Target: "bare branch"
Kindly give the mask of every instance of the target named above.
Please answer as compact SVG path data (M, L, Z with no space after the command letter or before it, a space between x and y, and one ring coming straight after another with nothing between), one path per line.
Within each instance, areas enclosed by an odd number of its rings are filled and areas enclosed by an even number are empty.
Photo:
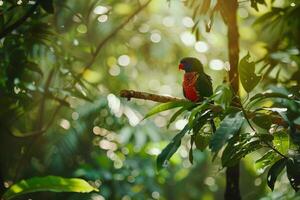
M187 101L187 100L175 97L168 96L162 95L158 95L150 93L137 91L131 90L122 90L120 93L120 97L126 98L129 100L132 98L148 100L156 102L159 102L163 103L167 102L182 101Z

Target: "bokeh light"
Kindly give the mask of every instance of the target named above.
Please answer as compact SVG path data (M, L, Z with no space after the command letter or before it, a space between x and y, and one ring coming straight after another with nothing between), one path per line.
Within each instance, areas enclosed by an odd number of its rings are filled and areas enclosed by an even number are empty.
M104 6L98 5L100 6L95 7L94 12L94 13L98 15L102 15L108 12L108 8Z
M214 70L223 70L224 68L224 62L222 60L218 59L212 59L209 63L209 67Z

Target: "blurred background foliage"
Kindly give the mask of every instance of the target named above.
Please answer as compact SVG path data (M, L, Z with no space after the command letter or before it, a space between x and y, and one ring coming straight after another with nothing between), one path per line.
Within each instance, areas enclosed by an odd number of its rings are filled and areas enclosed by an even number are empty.
M0 52L0 142L1 181L6 188L18 180L34 176L55 175L67 177L82 177L101 190L87 194L61 193L36 193L19 198L44 199L90 199L94 200L111 199L201 199L206 200L222 198L224 186L224 170L220 168L218 159L212 163L208 152L195 151L195 161L192 166L188 159L189 136L185 136L178 153L174 155L168 168L157 173L155 166L156 157L174 134L184 126L186 119L179 119L168 129L164 128L171 112L167 111L147 120L141 121L146 112L154 103L141 100L127 101L118 97L119 90L128 88L155 93L182 97L181 81L182 75L178 71L177 64L183 56L195 56L201 60L207 73L212 76L214 89L221 84L226 77L229 66L227 44L226 27L218 12L214 13L214 20L209 33L205 24L211 19L209 15L196 11L197 3L201 4L205 1L164 1L154 0L149 2L142 0L133 1L63 0L48 4L44 2L34 10L32 15L13 30L3 35L7 28L24 16L34 5L36 1L20 0L1 0L0 5L0 25L1 29ZM253 1L240 0L238 14L241 56L246 55L249 51L256 64L256 71L263 77L255 92L271 90L287 94L291 93L299 95L300 71L299 67L300 31L300 21L299 2L291 0ZM261 155L256 152L242 160L241 188L244 199L296 199L295 194L290 187L286 176L282 175L273 193L266 186L266 175L253 164Z

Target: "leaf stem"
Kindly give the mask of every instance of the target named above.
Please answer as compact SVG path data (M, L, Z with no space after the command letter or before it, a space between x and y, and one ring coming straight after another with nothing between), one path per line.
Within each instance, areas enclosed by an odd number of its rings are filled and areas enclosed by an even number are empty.
M247 113L243 107L242 103L240 106L244 115L245 118L247 122L250 127L254 132L257 136L257 132L256 130L251 123L248 117ZM280 152L270 144L267 142L263 141L261 141L265 144L271 149L278 154L284 158L288 159L289 158Z

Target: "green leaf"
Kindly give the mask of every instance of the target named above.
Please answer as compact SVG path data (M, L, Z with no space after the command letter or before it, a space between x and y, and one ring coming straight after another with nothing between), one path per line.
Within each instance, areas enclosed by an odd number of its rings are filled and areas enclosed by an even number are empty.
M229 143L224 150L222 154L222 159L221 157L223 167L229 167L233 166L238 163L240 159L244 157L248 154L262 147L259 140L249 141L246 140L241 142L234 140L231 142L229 142Z
M254 124L264 129L269 129L271 127L272 123L272 119L271 115L269 115L261 113L256 113L253 119L251 120L255 123Z
M250 98L250 102L254 101L258 101L268 98L279 98L288 99L290 98L286 95L281 93L271 92L266 92L264 93L259 93Z
M266 167L275 162L279 158L278 154L277 154L273 152L275 151L271 150L267 152L260 158L261 159L256 160L255 165L256 169L260 170L264 170Z
M33 62L28 61L26 64L27 69L28 69L37 73L41 75L42 77L43 75L43 73L39 66L35 63Z
M54 13L54 9L53 0L41 0L40 3L41 7L48 13L52 13L50 14Z
M243 87L246 91L248 93L252 91L254 87L258 84L261 78L261 77L256 75L255 72L255 63L253 62L249 62L250 55L249 53L243 58L242 58L239 64L238 70L239 72L241 82Z
M283 154L287 154L288 153L289 145L290 145L289 136L287 133L280 131L281 132L276 132L273 134L274 136L273 144L276 149L281 153Z
M213 95L201 102L201 104L194 108L191 113L189 118L189 122L188 123L190 127L192 127L194 123L195 117L202 111L208 108L209 108L209 102L210 104L212 100L216 95L217 94L213 94Z
M3 199L7 200L15 198L15 197L29 193L44 191L59 192L73 192L86 193L94 191L98 191L98 189L93 187L89 183L82 179L76 178L64 178L56 176L47 176L45 177L34 177L29 179L23 180L13 185L6 191L2 197Z
M160 104L156 106L149 111L144 118L145 119L160 112L161 112L172 109L178 107L186 106L190 106L194 104L192 102L184 101L176 101L174 102L169 102Z
M232 99L232 92L229 86L225 84L218 86L215 91L216 96L213 98L215 103L218 104L225 110L228 108L231 103Z
M270 23L270 19L272 19L275 15L276 17L277 12L271 11L269 12L268 12L264 14L257 18L253 24L254 25L256 25L264 23L269 21Z
M197 113L197 114L192 124L193 133L195 134L199 134L198 133L203 126L207 123L210 117L211 111L212 110L209 109L205 110L205 111L201 113Z
M259 93L250 98L248 108L254 107L253 106L261 101L271 98L271 99L275 98L273 99L285 99L289 100L290 98L286 95L281 93L273 92L267 92L263 93Z
M197 115L202 111L208 108L209 106L208 101L203 101L202 104L194 108L191 113L189 117L189 121L188 123L190 127L192 127L196 118L196 114Z
M82 91L79 91L78 89L74 89L70 91L68 91L68 92L75 97L77 97L77 98L85 100L92 103L93 101L93 99L89 98L87 94L86 96Z
M168 162L168 161L177 150L180 146L181 144L181 140L185 133L189 131L190 129L189 125L187 124L172 140L162 151L158 156L157 159L157 169L158 171L162 169L163 167L167 166Z
M291 185L297 193L298 189L299 191L300 185L300 163L299 158L297 159L289 159L287 163L287 175Z
M260 140L264 142L272 142L274 140L274 136L272 134L268 133L260 133L262 134L258 134L255 136L259 137Z
M231 113L224 118L221 123L219 127L216 131L216 132L212 137L211 141L210 142L210 147L212 151L217 153L225 144L228 140L229 139L239 131L242 125L244 120L243 114L240 110L239 112Z
M283 158L279 160L272 165L268 172L267 179L267 183L271 190L273 191L274 189L275 183L277 178L286 165L286 158Z
M288 108L287 111L288 112L279 112L280 116L285 120L283 121L286 121L289 126L289 134L293 142L294 143L298 145L300 145L300 132L298 132L298 131L295 124L294 125L293 118L296 116L292 116L296 113L291 112L292 108Z
M15 127L12 127L9 129L11 133L13 136L23 138L32 136L36 135L40 133L43 133L43 131L39 130L28 132L30 133L25 133L21 131L19 131L21 130Z
M174 113L170 119L167 125L167 128L169 128L170 124L176 120L178 116L179 116L184 112L188 110L195 105L187 105L185 106L184 106Z
M202 151L204 151L209 144L210 139L210 135L206 134L197 134L195 137L195 142L196 148Z

